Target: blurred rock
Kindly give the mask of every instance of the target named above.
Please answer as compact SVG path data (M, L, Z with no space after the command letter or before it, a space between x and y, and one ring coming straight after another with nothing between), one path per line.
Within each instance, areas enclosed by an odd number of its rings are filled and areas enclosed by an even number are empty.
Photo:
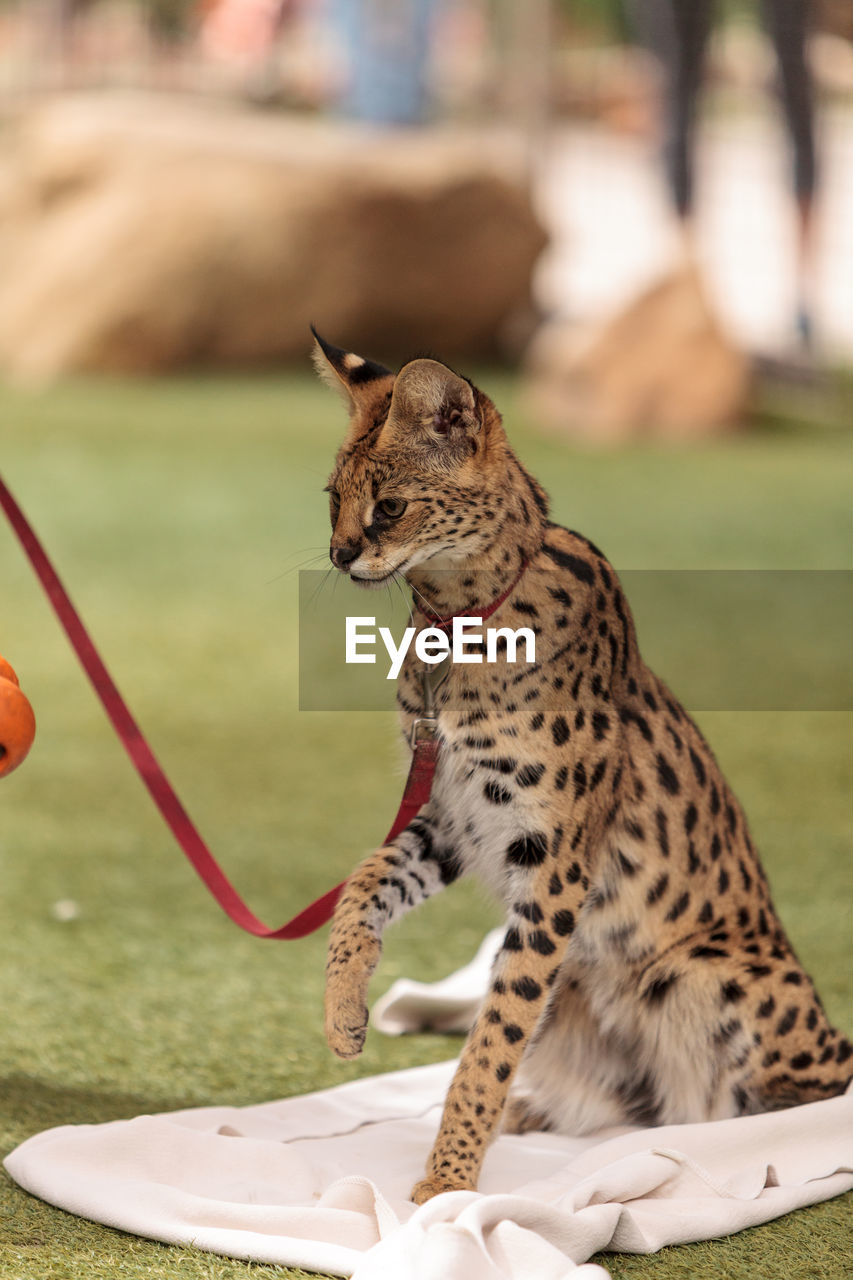
M849 0L816 0L814 16L815 25L820 29L853 41L853 6Z
M547 326L536 337L529 353L528 399L533 413L546 427L577 439L609 444L632 438L690 439L716 434L736 425L747 405L750 386L750 362L725 336L707 300L697 269L686 266L648 289L619 314L593 331L563 326Z
M554 53L552 102L557 111L575 118L595 120L617 133L641 136L652 136L657 124L660 73L657 62L649 53L635 46L619 45L588 47L565 46Z
M242 366L305 357L312 321L334 341L382 358L402 357L439 344L448 357L489 355L530 307L530 274L546 239L506 153L475 140L433 133L389 133L254 114L242 109L145 96L57 99L24 120L0 173L0 366L15 377L41 380L76 371L151 372L199 365Z

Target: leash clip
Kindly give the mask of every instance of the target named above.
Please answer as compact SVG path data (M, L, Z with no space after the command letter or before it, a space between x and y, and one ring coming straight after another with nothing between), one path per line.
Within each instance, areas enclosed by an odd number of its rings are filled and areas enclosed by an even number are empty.
M423 739L430 740L434 739L437 733L438 724L436 716L426 715L415 719L412 725L410 735L410 744L413 750L414 750L418 742Z
M414 720L410 733L410 744L413 750L418 741L423 739L432 740L437 736L438 726L435 704L435 692L449 674L450 660L449 654L435 669L424 669L421 677L423 694L423 715Z

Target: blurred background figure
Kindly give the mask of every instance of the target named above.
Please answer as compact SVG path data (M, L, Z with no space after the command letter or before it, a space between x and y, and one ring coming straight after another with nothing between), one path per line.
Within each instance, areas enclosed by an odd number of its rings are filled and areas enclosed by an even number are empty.
M267 79L263 71L274 59L275 49L290 21L294 20L299 8L299 0L202 0L198 13L200 25L200 48L214 59L223 59L254 68L262 80ZM269 74L274 76L274 68L270 65Z
M344 115L352 119L392 125L421 124L427 119L431 103L429 80L430 48L437 8L436 0L331 0L331 15L346 54L346 69L339 107Z
M714 0L630 0L638 32L661 62L663 73L664 156L671 199L692 253L695 174L694 150L697 102L703 82L707 49L717 6ZM811 26L810 0L760 0L761 19L774 48L778 68L777 89L790 144L792 167L791 181L796 202L798 295L795 323L799 338L806 348L811 344L812 328L810 298L811 284L813 208L816 174L813 82L807 54L807 42Z
M0 19L0 375L41 382L76 372L148 372L200 366L243 367L302 360L310 319L343 342L392 360L424 347L461 362L497 357L528 367L540 392L533 418L596 442L635 434L702 435L749 420L757 372L812 377L853 355L853 59L850 0L456 0L5 0ZM817 114L820 120L820 212L815 214ZM770 71L781 94L782 113L767 107ZM665 131L666 184L653 160ZM801 359L815 331L820 359Z

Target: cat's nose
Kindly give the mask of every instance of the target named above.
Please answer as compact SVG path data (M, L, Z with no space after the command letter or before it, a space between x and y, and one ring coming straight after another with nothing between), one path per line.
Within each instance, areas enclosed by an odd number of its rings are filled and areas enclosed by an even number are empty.
M361 554L361 547L359 543L347 542L347 543L336 545L334 544L330 545L330 558L333 564L338 568L342 570L348 567Z

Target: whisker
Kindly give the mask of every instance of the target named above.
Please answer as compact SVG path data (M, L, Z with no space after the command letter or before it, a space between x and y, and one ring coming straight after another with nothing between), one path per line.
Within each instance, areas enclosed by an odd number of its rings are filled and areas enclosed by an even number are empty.
M280 574L269 580L265 585L270 586L282 581L294 574L305 570L312 571L316 571L321 568L328 557L324 555L316 555L299 563L284 571Z
M324 547L313 546L298 549L286 557L286 561L306 552L313 552L314 554L294 565L290 566L267 581L265 585L269 586L281 580L290 574L317 562L322 563L328 555L328 550Z
M326 571L312 593L308 603L309 606L314 606L317 601L319 595L325 587L330 574L335 572L334 568L330 566Z

